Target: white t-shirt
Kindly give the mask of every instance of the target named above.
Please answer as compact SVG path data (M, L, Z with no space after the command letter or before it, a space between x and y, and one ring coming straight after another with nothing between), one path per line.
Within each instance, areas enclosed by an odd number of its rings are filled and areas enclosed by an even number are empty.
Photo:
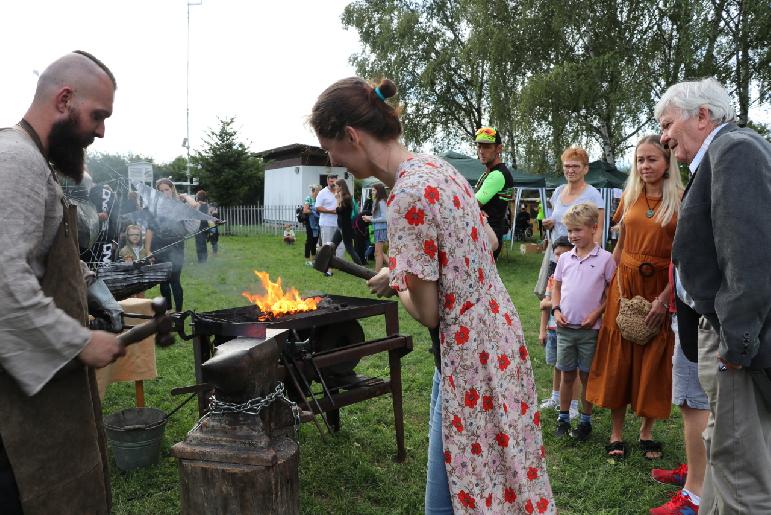
M559 186L553 193L551 197L552 212L548 219L554 220L554 227L551 231L551 241L556 241L559 237L568 235L568 231L562 220L563 217L570 207L577 204L586 203L594 204L598 209L604 209L604 201L599 191L590 184L586 184L586 186L582 193L570 204L565 204L560 200L560 196L566 185ZM553 255L550 261L557 262Z
M334 194L330 191L328 187L324 187L318 194L316 198L315 206L317 209L320 207L327 209L335 210L337 207L337 200ZM337 227L337 214L331 213L323 213L319 212L319 226L324 227Z
M587 183L585 188L579 196L569 204L564 204L560 199L560 194L564 191L565 185L559 186L553 193L551 198L552 212L548 218L554 221L555 224L551 235L553 241L562 236L568 236L567 229L562 220L563 217L570 207L577 204L586 203L594 204L598 209L604 209L604 202L599 190Z

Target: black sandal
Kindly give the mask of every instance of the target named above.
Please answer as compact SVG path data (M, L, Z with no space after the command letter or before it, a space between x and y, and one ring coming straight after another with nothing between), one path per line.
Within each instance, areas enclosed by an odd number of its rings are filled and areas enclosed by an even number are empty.
M614 441L609 444L605 447L608 457L616 459L623 460L626 456L626 444L622 441ZM620 453L618 454L610 454L612 453Z
M645 440L639 439L639 445L644 457L649 460L654 460L662 458L662 452L663 446L661 442L654 440ZM648 453L658 453L658 456L652 457L648 456Z

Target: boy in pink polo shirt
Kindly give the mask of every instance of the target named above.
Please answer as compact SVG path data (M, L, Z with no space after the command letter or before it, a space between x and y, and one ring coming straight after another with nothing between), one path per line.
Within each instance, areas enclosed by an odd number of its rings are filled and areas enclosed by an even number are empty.
M613 276L616 266L611 254L598 246L593 240L598 229L599 210L592 204L585 203L572 206L564 215L563 222L568 230L568 237L574 248L560 256L554 275L554 284L552 294L552 310L557 326L557 357L556 368L562 372L560 391L560 410L555 436L562 437L568 434L580 441L585 441L591 433L591 422L592 404L586 400L585 391L606 298L606 288ZM581 398L582 410L578 426L571 430L569 418L569 407L577 370L582 384Z

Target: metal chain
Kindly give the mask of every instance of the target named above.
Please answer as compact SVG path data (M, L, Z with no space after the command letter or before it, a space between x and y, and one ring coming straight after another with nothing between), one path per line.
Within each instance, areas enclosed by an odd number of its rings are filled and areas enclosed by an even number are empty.
M217 399L213 392L209 400L209 409L198 421L194 427L188 433L188 435L196 431L202 424L205 419L212 415L222 415L232 413L242 413L254 416L258 416L263 409L269 406L277 399L290 407L293 416L295 433L299 432L300 422L300 409L298 405L287 397L283 382L278 382L274 391L265 397L257 397L240 404L221 401Z

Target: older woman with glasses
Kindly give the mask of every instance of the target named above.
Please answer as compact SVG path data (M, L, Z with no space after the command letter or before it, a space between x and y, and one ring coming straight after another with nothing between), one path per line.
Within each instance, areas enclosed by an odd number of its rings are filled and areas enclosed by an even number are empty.
M604 202L599 191L584 180L589 170L587 153L584 149L577 147L572 147L565 150L561 157L563 173L567 182L556 189L551 197L552 212L550 216L543 220L543 227L550 232L550 241L556 241L559 237L568 235L567 228L562 222L562 218L569 208L580 203L590 203L594 205L600 210L599 225L595 237L595 242L601 245L604 220ZM556 260L552 258L552 262L556 265Z

